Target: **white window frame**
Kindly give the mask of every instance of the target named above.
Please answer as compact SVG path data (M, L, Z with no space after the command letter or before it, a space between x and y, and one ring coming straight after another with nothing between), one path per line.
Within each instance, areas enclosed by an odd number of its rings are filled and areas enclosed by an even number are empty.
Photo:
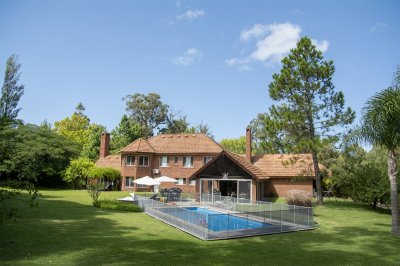
M183 168L193 168L194 162L193 156L184 156L183 159ZM188 160L188 158L190 163L188 164L187 165Z
M126 177L125 178L125 187L132 188L134 187L135 183L132 182L135 180L134 177L128 176ZM129 180L129 184L128 182L129 185L127 185L127 181Z
M203 159L203 164L205 165L206 164L214 158L211 156L204 156Z
M159 159L159 166L162 167L169 167L169 157L167 156L160 156ZM164 160L165 158L165 162Z
M125 166L134 166L135 164L135 156L133 155L127 155L125 158ZM130 158L130 160L127 159Z
M138 165L141 167L149 167L149 156L139 156L139 160ZM146 157L147 159L147 164L148 165L144 164L145 160ZM143 164L141 164L141 160L143 157Z
M186 184L186 178L177 178L178 182L177 181L176 185L181 186Z

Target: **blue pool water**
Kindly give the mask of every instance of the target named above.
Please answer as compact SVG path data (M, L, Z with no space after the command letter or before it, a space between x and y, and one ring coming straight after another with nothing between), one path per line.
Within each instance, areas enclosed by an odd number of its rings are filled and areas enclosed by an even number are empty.
M248 229L252 229L271 226L271 224L264 223L257 221L249 219L234 216L210 210L202 208L196 207L188 207L184 209L186 209L197 213L206 214L206 220L197 221L197 223L213 231L238 230Z

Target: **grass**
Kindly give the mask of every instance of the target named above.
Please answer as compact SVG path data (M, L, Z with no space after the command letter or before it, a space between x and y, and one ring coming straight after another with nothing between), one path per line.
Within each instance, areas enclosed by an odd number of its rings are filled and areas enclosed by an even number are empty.
M315 230L220 241L202 241L142 213L111 211L91 207L91 199L86 191L56 190L43 190L39 209L24 209L16 223L10 222L0 228L0 264L9 265L34 265L51 264L62 265L117 264L160 265L268 265L398 265L400 260L400 239L390 236L390 217L387 213L371 211L363 206L346 201L329 201L322 207L315 207L315 218L319 225ZM127 192L107 192L101 194L101 199L109 199L127 196Z

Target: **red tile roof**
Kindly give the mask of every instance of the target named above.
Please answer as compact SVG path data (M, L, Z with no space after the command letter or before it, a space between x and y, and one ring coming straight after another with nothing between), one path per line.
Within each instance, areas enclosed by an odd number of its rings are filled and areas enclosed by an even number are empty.
M136 140L122 149L121 150L122 153L131 152L136 152L151 153L155 153L155 151L154 149L148 141L142 138L140 138Z
M272 177L291 177L300 176L313 177L315 176L313 166L313 162L311 154L260 154L252 156L252 163L259 168L269 176ZM320 164L320 168L322 167Z
M121 150L122 153L131 152L143 152L165 154L194 154L198 153L203 154L218 154L223 150L221 146L216 142L204 134L196 133L197 134L189 133L185 134L161 134L153 137L147 140L139 139L135 141Z
M240 165L246 169L255 177L260 180L267 179L269 179L269 177L267 173L261 168L251 163L244 157L239 155L232 152L226 151L227 155L230 157Z
M121 169L121 159L120 155L109 155L103 158L99 158L95 163L97 167L110 167L119 170Z

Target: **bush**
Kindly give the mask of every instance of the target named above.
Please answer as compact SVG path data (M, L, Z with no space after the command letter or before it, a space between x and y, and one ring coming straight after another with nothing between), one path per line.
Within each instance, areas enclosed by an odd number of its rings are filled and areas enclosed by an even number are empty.
M93 202L93 205L98 208L110 210L122 211L133 212L141 212L142 210L136 205L130 202L123 202L115 200L106 199L104 200L99 200L95 202Z
M90 196L93 200L93 204L95 204L98 200L99 197L101 193L104 189L104 184L100 183L90 183L88 187L88 192Z
M306 192L302 190L293 189L295 190L290 190L287 195L287 204L292 205L300 206L311 207L312 205L312 194Z

